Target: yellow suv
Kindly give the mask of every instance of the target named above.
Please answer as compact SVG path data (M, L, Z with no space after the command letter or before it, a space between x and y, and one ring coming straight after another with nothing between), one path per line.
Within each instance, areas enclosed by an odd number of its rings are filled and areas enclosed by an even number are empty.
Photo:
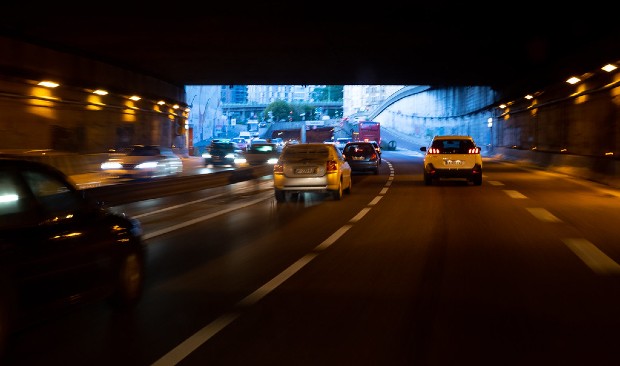
M446 135L444 136L435 136L432 141L429 147L421 147L420 150L425 152L424 161L424 181L426 185L431 185L433 181L436 181L442 178L463 178L475 185L482 185L482 161L480 149L476 144L471 136L463 135Z

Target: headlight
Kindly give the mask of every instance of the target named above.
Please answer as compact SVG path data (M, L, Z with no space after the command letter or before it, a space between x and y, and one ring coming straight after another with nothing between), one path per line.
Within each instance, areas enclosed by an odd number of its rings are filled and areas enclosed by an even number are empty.
M205 152L205 153L202 154L203 159L204 158L208 158L207 159L211 158L211 154Z
M243 164L247 162L245 158L241 157L238 157L234 159L235 163L238 164Z
M270 164L276 164L278 160L277 158L271 158L269 159L268 159L267 163Z
M233 159L235 158L235 154L233 153L229 153L225 155L225 158L229 159Z
M105 170L114 169L121 169L122 167L122 165L118 162L103 162L101 165L101 169Z
M135 167L138 169L151 169L157 167L158 163L156 162L147 162L139 164Z

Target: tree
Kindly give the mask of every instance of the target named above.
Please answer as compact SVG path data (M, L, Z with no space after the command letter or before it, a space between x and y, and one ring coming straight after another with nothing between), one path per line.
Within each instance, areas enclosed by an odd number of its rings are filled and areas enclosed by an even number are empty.
M317 102L328 101L343 101L343 95L344 85L330 85L325 87L319 88L315 88L312 94L312 98Z
M277 121L284 120L288 121L289 113L293 108L285 101L281 100L276 100L268 105L265 110L264 113L268 115L270 111L273 117L274 121L279 122Z

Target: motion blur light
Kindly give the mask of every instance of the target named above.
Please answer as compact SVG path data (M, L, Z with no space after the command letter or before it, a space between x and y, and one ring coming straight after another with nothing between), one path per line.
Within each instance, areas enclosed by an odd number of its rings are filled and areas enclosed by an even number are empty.
M581 81L579 78L575 77L572 77L565 81L570 84L575 84Z
M51 81L42 81L37 84L40 86L42 86L51 88L55 88L59 86L59 84L55 82Z

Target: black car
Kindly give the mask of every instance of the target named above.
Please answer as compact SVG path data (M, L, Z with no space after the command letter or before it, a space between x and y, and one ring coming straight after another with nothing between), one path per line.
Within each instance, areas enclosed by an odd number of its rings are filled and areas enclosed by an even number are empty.
M81 304L97 301L109 300L114 307L124 308L135 304L141 297L144 283L146 250L142 238L141 222L121 214L116 214L87 197L85 191L78 190L71 180L60 171L44 163L18 158L0 158L0 358L5 350L7 342L13 332L36 321Z
M370 171L377 175L381 158L379 153L371 142L364 142L360 141L358 142L350 142L346 143L342 151L342 153L351 168L352 172L365 172Z
M211 165L214 166L220 166L224 165L235 166L238 153L240 152L235 143L229 140L214 140L209 145L206 152L202 154L202 155L205 160L205 166Z

